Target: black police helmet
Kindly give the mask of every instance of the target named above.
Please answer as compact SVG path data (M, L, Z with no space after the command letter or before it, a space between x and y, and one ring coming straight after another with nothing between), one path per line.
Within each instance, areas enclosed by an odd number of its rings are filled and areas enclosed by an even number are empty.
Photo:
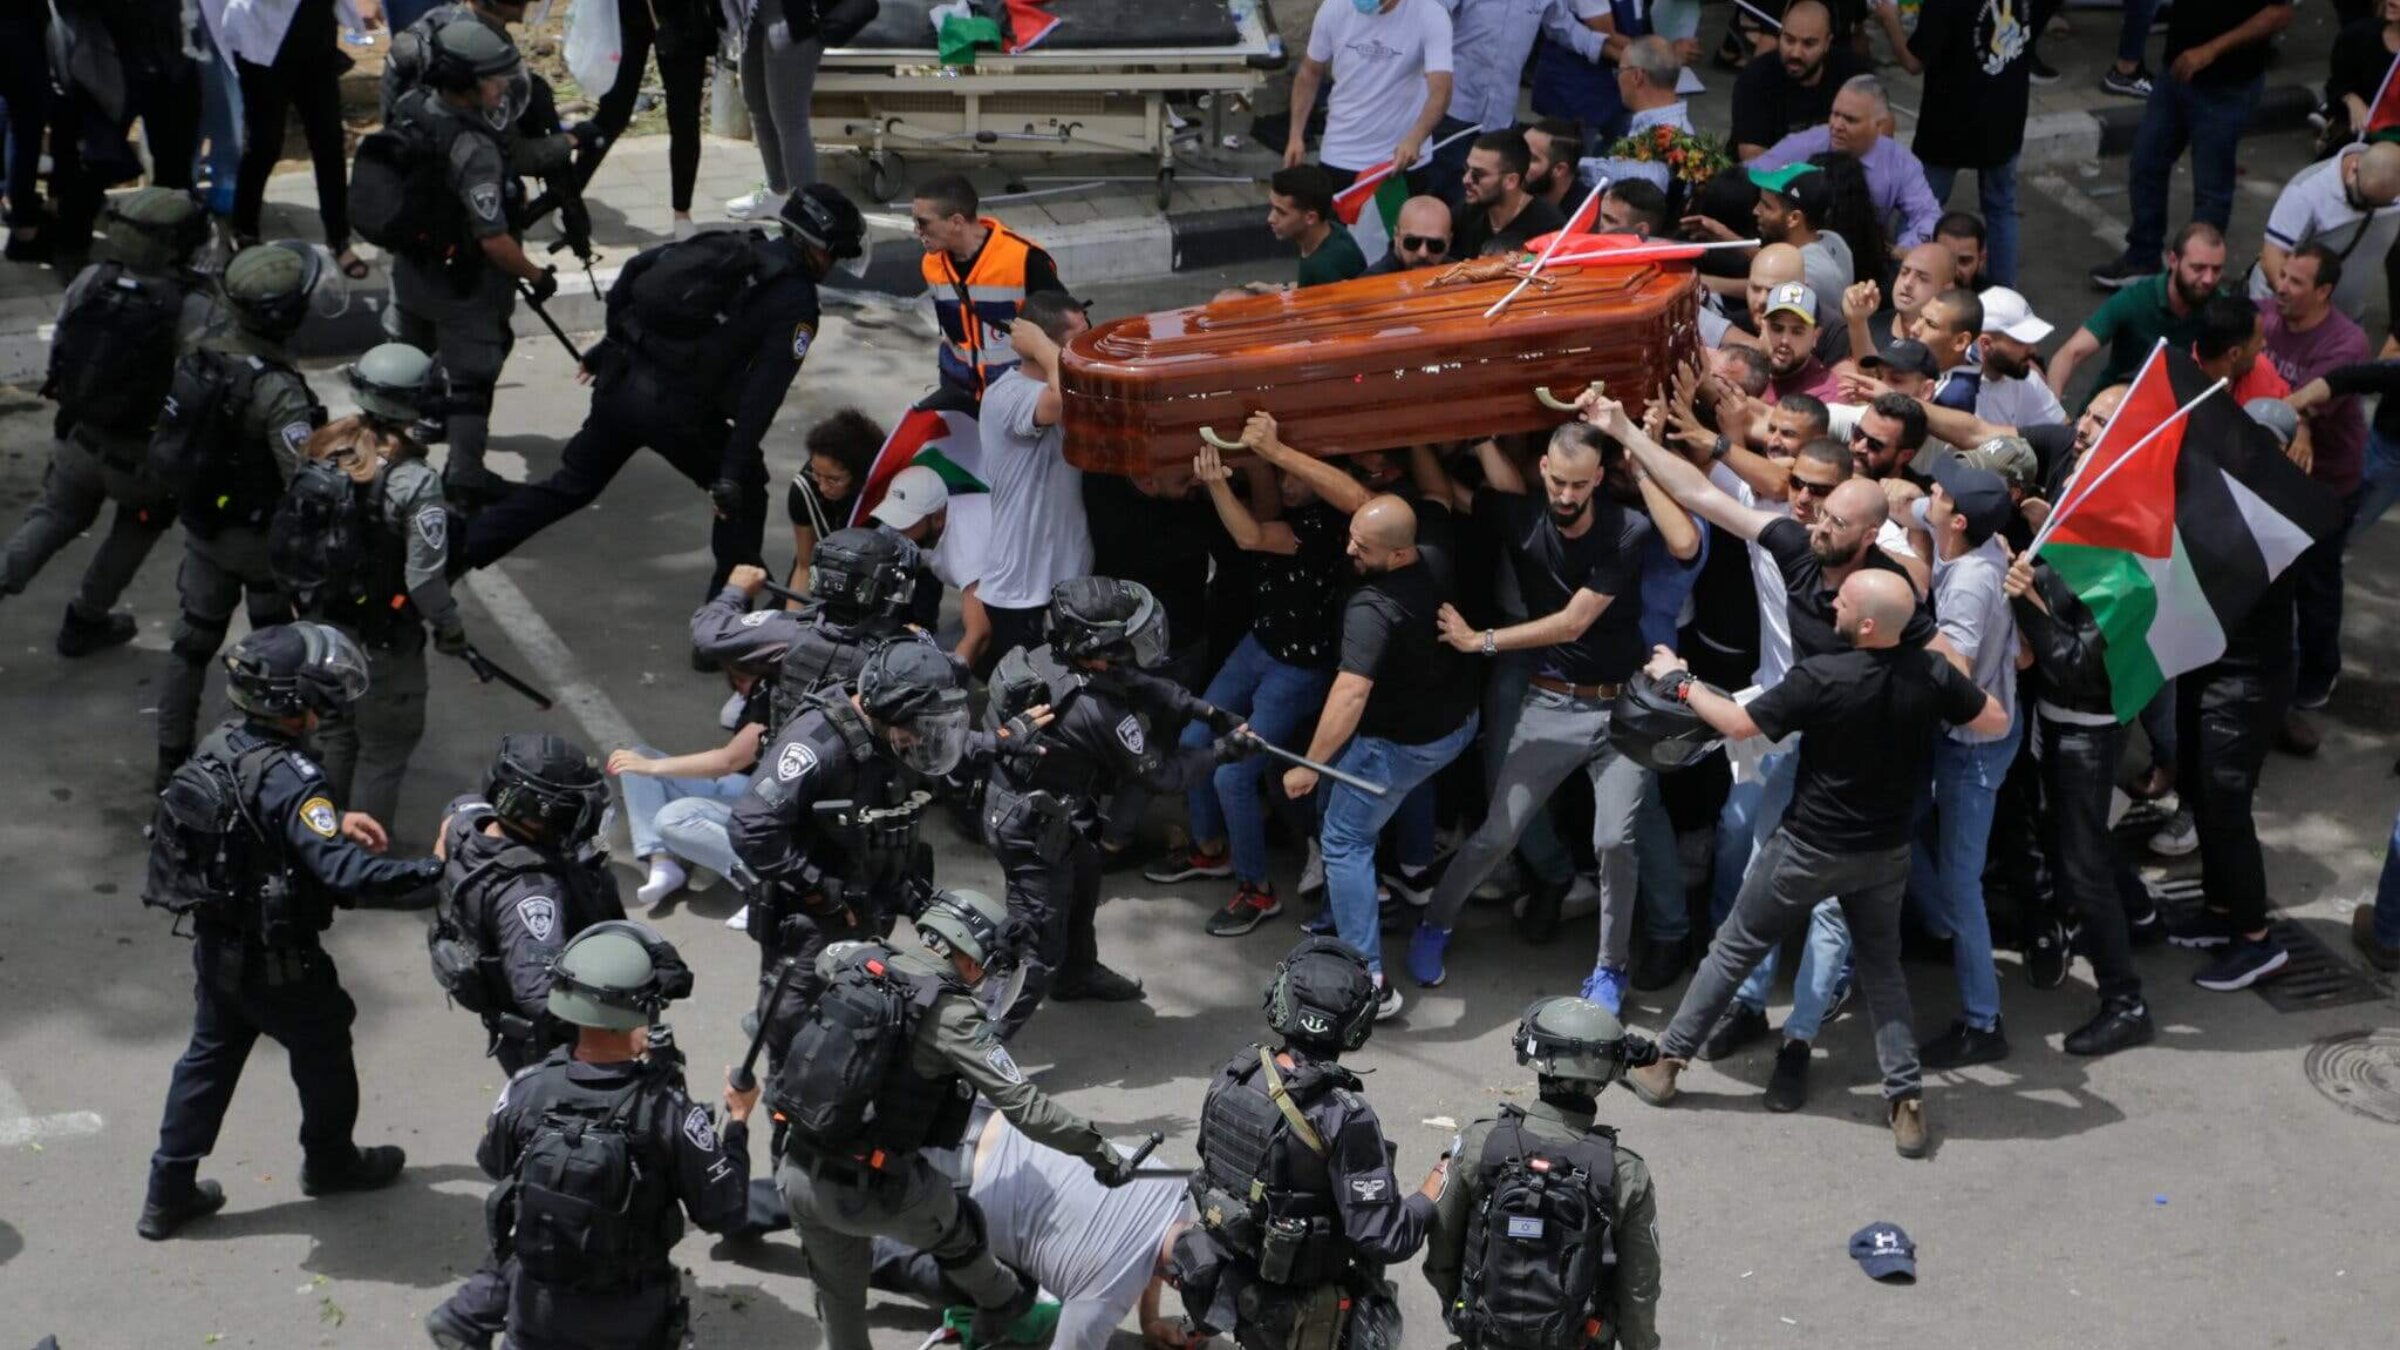
M904 613L913 589L913 545L881 529L854 527L834 531L816 543L811 556L810 591L838 622L854 623L877 617L898 617Z
M329 624L301 622L253 630L223 655L229 700L248 713L269 718L293 718L311 711L330 716L356 700L368 687L366 656L353 638Z
M596 834L610 797L598 762L566 738L548 734L518 733L504 736L486 779L485 796L506 830L557 846L578 846Z
M822 250L837 261L857 258L862 256L865 232L863 217L857 206L839 188L816 182L786 196L779 209L779 221L800 242Z
M1714 751L1723 739L1688 705L1644 671L1637 671L1625 684L1611 704L1608 733L1613 747L1620 753L1655 771L1668 772L1687 767Z
M1169 648L1168 618L1151 592L1139 583L1100 577L1075 577L1055 585L1046 614L1047 637L1053 650L1064 656L1084 658L1108 657L1131 662L1140 668L1153 668L1165 662Z
M1357 1050L1371 1034L1377 998L1375 981L1364 957L1336 937L1316 936L1305 939L1283 959L1267 989L1264 1004L1269 1025L1288 1042L1339 1053Z
M858 678L857 690L862 708L874 720L888 725L909 721L924 713L954 702L963 709L966 699L966 678L955 661L938 646L912 634L881 642L869 655Z

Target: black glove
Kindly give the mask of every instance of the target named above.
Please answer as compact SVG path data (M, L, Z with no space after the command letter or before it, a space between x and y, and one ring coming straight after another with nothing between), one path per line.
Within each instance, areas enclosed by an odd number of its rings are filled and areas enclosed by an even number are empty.
M462 626L454 626L435 631L432 642L438 652L447 656L464 657L469 645L468 638Z
M1660 1057L1658 1046L1648 1037L1632 1032L1626 1032L1622 1044L1623 1063L1629 1068L1645 1067L1656 1063Z
M708 496L716 513L722 518L735 519L743 514L749 493L742 484L729 478L717 478L709 487Z
M1011 960L1022 961L1026 954L1038 949L1042 928L1036 920L1020 914L1011 914L1000 926L999 950Z
M1003 746L1016 753L1039 754L1046 753L1045 749L1032 743L1041 730L1028 713L1020 713L1003 724L1001 729Z
M532 302L538 304L545 302L554 296L558 290L558 283L554 268L544 267L538 276L530 281L523 283Z
M1136 1178L1136 1168L1132 1159L1113 1145L1104 1141L1100 1147L1104 1157L1093 1159L1094 1176L1102 1185L1112 1189L1122 1187Z
M1245 719L1242 715L1229 710L1212 706L1201 716L1210 729L1221 736L1231 732L1244 723Z
M594 120L585 120L566 128L565 132L574 142L578 152L593 153L603 150L610 144L610 139Z
M1219 763L1233 763L1247 758L1258 751L1260 740L1254 733L1247 730L1237 730L1221 737L1215 744L1215 753Z
M416 860L412 865L414 880L421 884L434 882L439 880L445 868L444 860L438 857L429 856Z

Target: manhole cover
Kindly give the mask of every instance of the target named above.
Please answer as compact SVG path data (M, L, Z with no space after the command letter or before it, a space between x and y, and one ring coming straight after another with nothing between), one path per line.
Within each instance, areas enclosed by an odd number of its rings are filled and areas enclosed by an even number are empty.
M2314 1042L2306 1054L2303 1067L2308 1080L2333 1102L2351 1112L2400 1126L2400 1030L2386 1029L2343 1033Z

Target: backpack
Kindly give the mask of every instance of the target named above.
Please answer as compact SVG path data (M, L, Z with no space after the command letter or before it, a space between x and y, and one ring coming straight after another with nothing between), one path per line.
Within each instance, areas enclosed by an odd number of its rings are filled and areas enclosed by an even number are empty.
M150 831L151 849L142 900L145 905L166 910L178 920L189 917L232 926L256 927L259 903L245 892L261 860L276 856L274 846L247 806L260 791L267 762L276 748L270 741L233 754L221 729L173 771L158 798Z
M359 483L331 457L304 461L283 494L268 528L269 565L278 587L305 617L327 619L357 632L372 644L381 644L396 621L413 617L407 606L404 545L384 523L377 502L385 481L383 473Z
M635 1140L646 1133L651 1080L644 1076L599 1104L553 1103L543 1112L520 1157L502 1209L513 1208L505 1236L523 1273L542 1284L591 1291L615 1289L638 1283L655 1259L657 1214L644 1212L644 1167Z
M199 349L177 359L147 452L151 475L180 499L184 521L205 538L227 523L255 527L267 523L284 491L279 471L263 445L242 446L241 434L258 377L275 366L263 359Z
M1524 1112L1506 1105L1487 1139L1479 1165L1486 1182L1481 1205L1470 1215L1458 1294L1448 1312L1449 1326L1469 1345L1509 1346L1511 1350L1579 1350L1598 1341L1605 1329L1617 1263L1613 1244L1615 1140L1613 1131L1597 1126L1567 1145L1532 1138L1523 1131Z
M802 1152L845 1157L873 1147L895 1153L942 1141L943 1109L929 1088L958 1103L956 1129L964 1126L966 1100L950 1090L951 1080L920 1080L905 1060L918 1021L942 989L939 981L915 981L890 971L891 949L879 943L862 945L835 973L793 1037L778 1068L771 1100L776 1117L788 1127L787 1141Z
M58 435L83 425L112 436L147 437L154 430L176 366L183 297L181 288L169 282L138 279L113 262L101 264L76 305L61 315L56 326L44 394L59 402Z
M761 237L748 230L712 230L660 246L629 264L619 284L625 292L621 301L611 295L612 317L621 317L637 347L645 338L689 343L714 331L752 285L776 275L784 268L764 255Z
M422 117L422 105L404 99L384 127L363 137L354 152L348 202L351 226L361 238L396 255L422 262L441 261L458 251L467 237L464 212L447 178L446 145Z

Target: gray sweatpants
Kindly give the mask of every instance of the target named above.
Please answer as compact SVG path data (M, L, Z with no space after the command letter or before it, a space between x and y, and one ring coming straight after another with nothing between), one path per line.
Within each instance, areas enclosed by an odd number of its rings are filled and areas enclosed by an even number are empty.
M814 35L777 50L763 24L753 23L739 62L740 85L770 191L780 194L799 190L817 181L816 154L809 121L813 87L824 48L821 38Z
M158 743L162 751L187 752L195 745L199 708L209 669L224 642L235 608L245 603L253 629L289 621L291 608L277 588L270 567L265 531L230 526L205 539L186 531L187 548L177 579L181 610L170 641L169 664L158 693Z
M1629 964L1631 925L1637 908L1635 822L1652 771L1617 752L1609 740L1607 703L1529 687L1493 790L1490 812L1452 861L1432 898L1425 922L1437 928L1452 928L1469 894L1509 855L1529 823L1567 775L1581 766L1591 777L1595 801L1593 842L1602 886L1598 964L1622 970Z
M1718 928L1706 957L1658 1044L1663 1057L1688 1060L1717 1023L1747 975L1766 954L1807 921L1820 900L1838 899L1852 936L1855 977L1867 1003L1887 1101L1920 1094L1921 1077L1908 988L1900 964L1899 916L1911 861L1907 844L1870 853L1833 854L1793 838L1788 828L1778 828L1756 855L1730 913Z
M394 648L366 647L369 681L367 692L339 716L324 719L314 738L325 775L343 809L368 813L399 839L402 832L396 819L400 790L410 757L424 735L428 680L422 628L406 634Z
M865 1307L876 1237L887 1237L934 1256L944 1276L979 1307L1002 1307L1018 1293L1017 1277L997 1262L978 1216L964 1210L971 1202L924 1156L911 1156L874 1187L858 1187L816 1178L787 1159L778 1170L776 1182L789 1209L817 1295L818 1316L826 1350L872 1350Z
M107 502L118 504L110 529L93 553L71 607L80 615L94 621L106 615L127 587L158 538L174 523L173 496L141 471L142 447L130 447L117 458L133 467L117 468L76 437L56 440L42 494L5 545L4 560L0 560L0 594L19 594L63 546L92 526Z

